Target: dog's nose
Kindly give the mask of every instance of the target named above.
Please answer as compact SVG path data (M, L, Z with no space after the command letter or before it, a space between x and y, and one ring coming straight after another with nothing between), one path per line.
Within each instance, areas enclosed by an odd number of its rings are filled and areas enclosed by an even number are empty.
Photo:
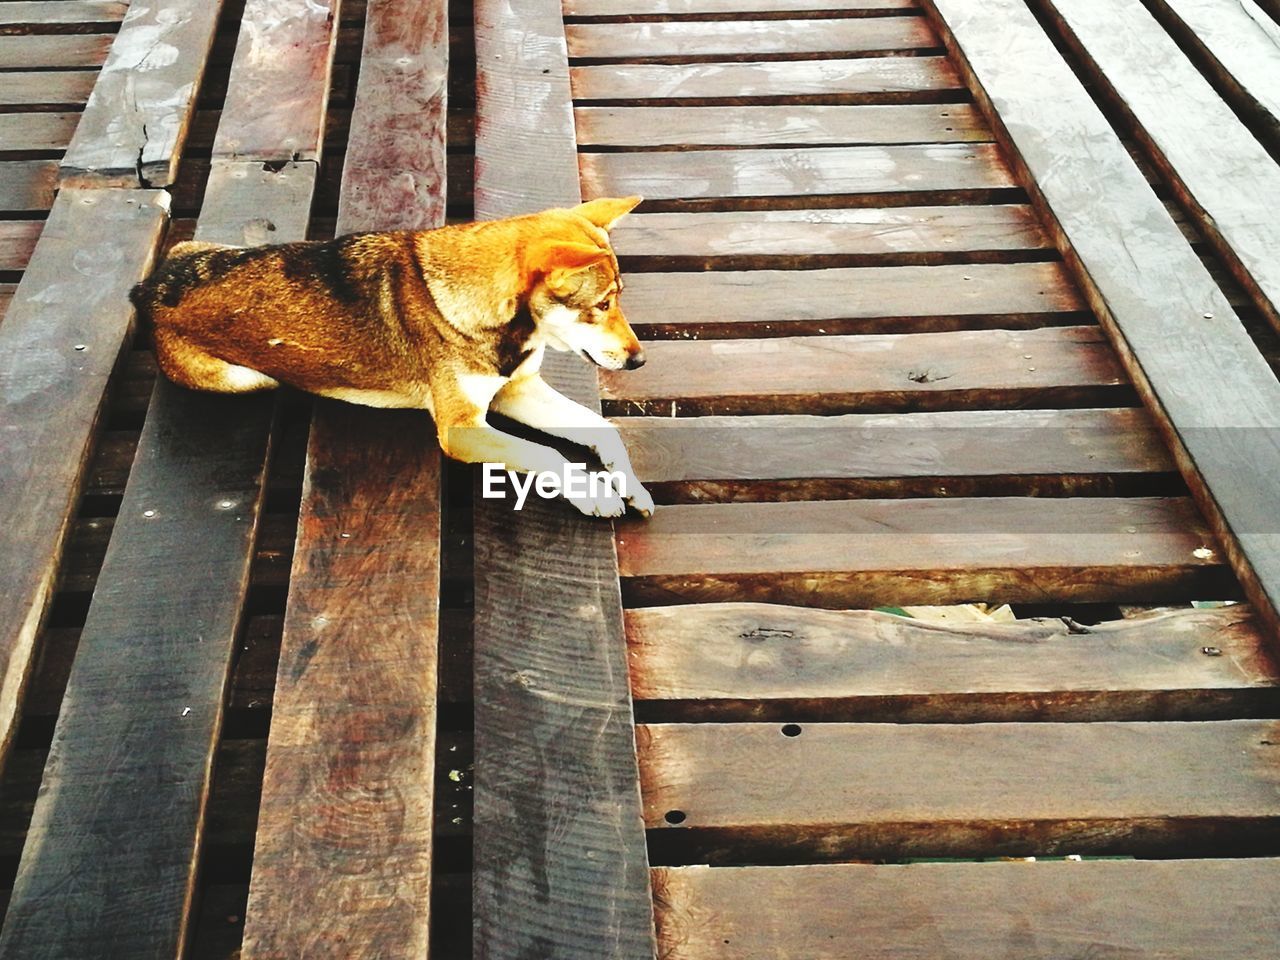
M646 358L642 349L638 349L635 353L630 354L627 359L624 367L629 370L637 369L645 364Z

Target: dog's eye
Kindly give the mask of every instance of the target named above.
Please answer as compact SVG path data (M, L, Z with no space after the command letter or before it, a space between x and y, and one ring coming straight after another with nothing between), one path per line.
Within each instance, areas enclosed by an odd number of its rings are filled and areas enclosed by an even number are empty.
M595 305L594 309L605 312L609 311L611 309L612 301L612 297L607 297Z

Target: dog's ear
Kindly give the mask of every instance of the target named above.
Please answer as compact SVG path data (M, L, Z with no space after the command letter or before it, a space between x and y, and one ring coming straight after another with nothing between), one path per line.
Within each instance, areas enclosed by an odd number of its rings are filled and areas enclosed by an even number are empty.
M565 293L571 289L570 277L609 258L609 250L595 245L571 241L547 239L536 243L530 252L530 263L531 273L545 276L547 285L556 293Z
M624 216L642 202L643 198L639 196L632 196L621 198L600 198L581 204L573 209L573 212L583 217L598 227L608 231Z

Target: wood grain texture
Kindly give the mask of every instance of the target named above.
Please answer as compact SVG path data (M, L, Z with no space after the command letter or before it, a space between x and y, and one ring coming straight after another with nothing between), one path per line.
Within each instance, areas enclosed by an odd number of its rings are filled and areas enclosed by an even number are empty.
M712 107L579 107L574 111L579 146L646 147L838 145L976 142L992 140L988 127L970 106L961 104L905 105L819 105Z
M963 191L989 191L1013 186L1012 178L997 149L989 143L723 150L694 150L671 152L583 153L579 159L583 192L588 198L634 194L653 200L866 194L944 194Z
M1080 280L1082 290L1117 345L1122 361L1153 411L1189 485L1223 543L1233 567L1252 603L1273 630L1280 631L1280 540L1269 479L1280 475L1280 385L1230 306L1089 97L1031 15L1013 0L1000 0L979 6L949 0L930 0L958 61L973 78L978 101L1010 148L1031 194L1055 231L1055 240ZM1052 89L1052 99L1035 93Z
M107 58L113 39L111 34L0 36L0 70L27 70L58 68L89 68L101 66Z
M29 212L49 210L52 204L56 187L58 168L57 161L43 160L0 161L0 209L9 212Z
M1015 490L1027 494L1107 493L1126 479L1150 481L1150 474L1171 474L1175 468L1145 411L1124 408L1111 410L1020 410L828 416L634 417L616 419L639 477L658 499L676 502L830 499L853 496L965 496L969 490Z
M1267 212L1272 202L1280 203L1280 167L1138 0L1103 2L1096 0L1057 0L1047 7L1103 85L1121 103L1139 141L1147 147L1158 169L1164 173L1204 234L1275 327L1280 330L1280 224ZM1280 77L1280 29L1268 51Z
M70 70L66 71L17 71L3 73L0 85L0 105L5 107L78 108L86 102L97 78L97 71ZM0 149L7 150L26 149L17 145L22 142L22 133L25 127L38 127L48 115L43 113L5 113L0 116L6 127L0 128L0 133L13 132L15 139L6 136L0 142ZM69 141L74 125L57 147L65 147Z
M222 722L227 683L243 613L273 431L274 401L270 396L231 397L183 391L161 378L155 386L128 486L89 609L0 943L2 957L179 957L188 935L212 766ZM290 164L273 173L261 164L220 160L205 195L195 239L239 245L268 233L281 242L305 237L316 173L314 163ZM120 664L127 661L147 666L121 675Z
M14 220L12 221L0 221L0 270L9 271L25 270L44 225L44 221L32 220Z
M440 455L431 421L422 413L378 411L323 401L315 408L308 442L303 497L279 662L243 949L244 960L309 956L422 957L428 950L433 816L441 505ZM368 10L365 47L344 170L337 231L421 229L444 223L444 79L447 30L446 5L374 0Z
M0 328L0 430L6 455L0 459L0 500L3 504L7 548L0 557L0 755L6 750L13 735L23 688L31 666L35 637L57 578L60 552L73 513L103 407L107 383L134 331L126 291L150 269L167 211L167 196L134 191L64 191L43 225L43 235Z
M869 331L892 321L907 329L916 317L922 330L937 329L945 319L969 318L970 325L1026 326L1032 317L1036 324L1079 321L1084 304L1061 263L1027 263L843 268L797 271L771 270L636 274L628 279L621 303L638 332L645 337L713 337Z
M825 101L936 99L941 96L957 96L963 84L946 58L921 56L782 62L757 61L679 65L651 65L629 64L574 67L570 73L574 98L580 101L685 101L760 98L820 98Z
M621 3L616 0L565 0L563 7L565 17L612 17L713 15L791 13L806 11L838 11L849 14L889 14L918 9L917 0L788 0L784 3L774 0L631 0Z
M672 844L676 831L686 854L714 863L741 857L813 857L821 860L918 856L1055 855L1113 851L1178 854L1202 849L1216 833L1223 848L1256 849L1259 843L1274 844L1280 823L1275 754L1280 736L1276 720L1175 723L807 724L790 735L777 724L649 724L637 730L647 826ZM686 816L677 826L665 818L674 809ZM1252 829L1251 845L1240 844Z
M660 949L669 960L776 960L796 956L826 956L853 949L861 960L921 960L944 956L952 960L990 960L995 957L1016 957L1020 960L1059 960L1066 957L1159 957L1163 960L1231 960L1269 955L1280 932L1274 905L1280 884L1280 859L1203 860L913 864L908 866L836 865L724 868L695 867L654 869L653 881L664 908L658 911Z
M626 271L674 269L736 269L823 264L830 266L872 265L889 261L924 262L953 257L979 259L1044 248L1051 243L1030 207L1021 205L962 206L740 211L709 213L660 213L629 216L614 228L610 237Z
M97 24L105 26L122 21L129 6L128 0L60 0L56 2L34 2L30 0L4 0L0 5L0 28L7 30L27 28L43 29L61 26Z
M447 195L446 150L447 83L449 50L447 10L445 3L400 3L371 7L365 34L359 81L344 165L340 203L349 229L421 229L444 224Z
M919 17L868 18L794 20L580 24L569 24L564 28L571 58L596 61L689 63L699 60L754 60L773 56L810 57L824 55L841 56L936 48L940 43L927 21Z
M265 161L313 160L319 158L338 22L337 9L339 0L251 0L246 5L236 49L238 68L233 70L223 107L223 118L214 141L213 156Z
M117 33L62 164L62 183L74 185L166 186L172 183L195 103L222 4L220 0L177 0L164 5L134 5Z
M1274 147L1280 145L1280 24L1269 17L1254 0L1154 0L1151 9L1184 47L1198 55L1198 64L1207 70L1213 81L1231 97L1236 108L1243 110Z
M1210 719L1263 708L1280 700L1280 667L1268 649L1267 633L1247 606L1173 612L1146 618L1085 626L1056 619L995 623L935 623L868 610L829 611L769 604L733 603L634 609L625 614L634 694L649 714L667 720L732 720L946 722Z
M476 748L473 953L478 960L539 957L646 960L654 955L652 916L615 552L610 525L584 518L565 502L540 501L515 514L507 502L479 501L475 511L475 714ZM478 0L475 9L477 81L476 216L493 218L575 203L579 198L567 56L559 0ZM599 403L594 372L572 356L559 355L544 362L543 373L557 388L587 405Z
M313 420L301 514L275 693L243 950L245 959L336 956L421 957L427 950L435 731L435 663L440 513L438 450L429 420L421 413L370 411L327 402Z
M606 407L612 413L689 416L755 413L905 412L934 409L1077 406L1122 398L1127 392L1123 370L1099 327L1070 327L1015 331L1010 330L711 341L663 341L646 343L647 366L626 375L601 371L601 388Z
M668 505L646 523L627 521L618 527L619 570L624 580L624 594L633 605L742 600L800 604L827 608L993 602L1166 602L1180 597L1231 598L1237 592L1216 542L1189 500L1174 498L1105 499L1089 498L1050 499L994 497L974 498Z

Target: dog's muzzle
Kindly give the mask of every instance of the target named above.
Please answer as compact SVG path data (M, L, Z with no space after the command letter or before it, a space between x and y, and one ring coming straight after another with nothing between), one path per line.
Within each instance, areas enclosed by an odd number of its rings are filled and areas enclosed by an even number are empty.
M634 353L629 355L625 363L624 368L628 370L632 370L637 369L645 364L646 358L643 350L638 350Z

